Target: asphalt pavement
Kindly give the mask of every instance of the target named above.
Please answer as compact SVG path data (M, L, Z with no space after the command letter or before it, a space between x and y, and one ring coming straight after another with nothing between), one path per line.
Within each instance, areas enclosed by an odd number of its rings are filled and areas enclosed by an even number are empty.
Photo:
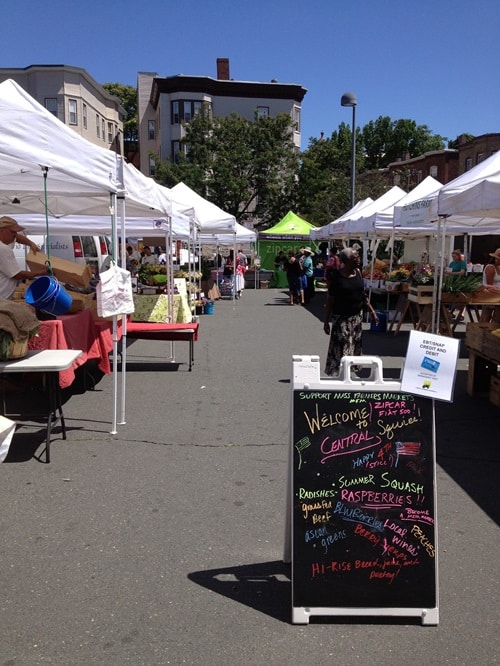
M276 289L245 290L241 301L217 300L213 315L201 315L193 371L188 373L188 344L176 342L174 363L166 359L170 343L139 340L128 346L125 422L111 435L113 378L106 375L93 390L73 395L64 405L68 439L54 437L50 465L40 461L39 431L20 425L2 469L1 501L0 666L77 665L265 665L344 664L348 665L499 664L499 536L498 481L500 474L500 410L484 399L466 396L467 353L462 347L453 403L436 402L440 625L424 626L412 618L312 618L310 625L292 625L290 567L282 562L285 515L292 354L318 354L323 365L329 341L322 328L323 294L318 294L309 307L289 306L285 291ZM382 356L386 377L397 377L408 345L408 324L397 334L365 331L363 352Z

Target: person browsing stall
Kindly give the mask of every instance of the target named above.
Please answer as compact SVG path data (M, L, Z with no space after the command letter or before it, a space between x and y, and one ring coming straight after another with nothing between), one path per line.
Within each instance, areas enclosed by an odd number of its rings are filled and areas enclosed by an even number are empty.
M467 267L465 260L461 259L462 255L461 250L456 249L451 252L452 260L445 272L447 276L462 276L466 275Z
M14 246L16 241L28 247L35 253L40 249L36 244L20 233L24 228L19 225L15 219L6 216L0 217L0 298L8 300L12 298L18 282L27 279L32 279L49 274L47 268L37 271L21 270L14 253Z
M378 325L378 316L365 295L364 282L359 267L360 260L357 252L351 248L345 248L339 253L340 269L331 272L330 283L326 302L324 322L324 332L329 336L331 332L325 368L325 374L329 376L338 375L342 356L358 356L362 354L362 332L363 310L369 311L375 324ZM331 331L330 330L330 318L332 318Z
M141 265L156 265L158 262L156 257L152 252L150 247L146 245L143 249L143 253L144 253L141 259Z
M490 263L485 266L483 273L483 278L482 283L485 290L491 293L498 294L500 299L500 248L498 248L492 253L488 253L491 258ZM500 306L484 306L483 307L480 319L481 322L500 322Z
M301 261L302 272L303 299L304 303L308 304L314 295L314 266L312 258L313 250L308 246L303 248L303 257Z

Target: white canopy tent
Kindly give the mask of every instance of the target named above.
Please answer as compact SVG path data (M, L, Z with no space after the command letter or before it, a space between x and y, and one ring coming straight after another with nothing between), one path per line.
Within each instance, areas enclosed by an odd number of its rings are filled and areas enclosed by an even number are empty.
M114 252L116 252L118 237L116 219L118 211L124 228L126 200L128 212L138 216L171 215L172 207L168 198L152 180L144 177L124 162L121 156L92 144L67 127L39 104L13 81L5 81L0 86L0 211L18 217L21 213L40 214L48 227L50 216L61 221L67 215L85 215L85 232L89 233L89 216L100 215L107 219L106 234L112 231ZM115 317L113 325L113 419L112 432L116 432L117 344L117 322ZM64 231L70 231L66 224Z
M98 148L64 125L12 80L7 80L0 84L0 155L1 211L16 213L16 208L10 210L10 205L18 206L31 199L29 212L45 212L45 203L42 196L49 181L52 196L66 197L68 213L74 196L101 196L106 193L115 193L123 189L121 178L121 158L114 152ZM11 204L14 199L20 200L21 204ZM53 208L58 207L53 199Z
M210 234L215 234L234 233L236 226L236 220L234 216L227 213L211 202L205 199L183 183L179 183L169 190L173 201L181 202L192 207L195 213L195 219L201 233Z
M444 216L477 218L476 226L483 226L486 220L500 219L500 151L494 154L457 178L443 186L439 192L438 199L438 215Z
M359 201L354 206L341 216L335 220L319 228L311 229L310 236L312 240L327 240L334 237L333 229L337 235L341 229L341 223L351 218L355 214L360 212L365 207L374 202L373 199L369 197Z
M377 219L387 219L388 215L392 216L393 208L396 202L403 198L406 193L399 186L394 186L370 204L362 208L345 220L351 235L374 231Z
M203 232L199 234L198 239L201 244L208 245L227 246L242 243L255 243L257 240L257 233L236 222L233 233L222 233L208 234Z

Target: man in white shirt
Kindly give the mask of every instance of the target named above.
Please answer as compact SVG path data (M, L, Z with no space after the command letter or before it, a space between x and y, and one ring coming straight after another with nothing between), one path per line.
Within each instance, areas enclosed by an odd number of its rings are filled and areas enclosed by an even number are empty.
M144 254L141 260L141 265L156 265L158 262L156 257L152 252L149 246L145 245L143 249Z
M20 233L24 228L19 225L12 217L4 216L0 218L0 298L5 299L11 299L19 280L30 279L49 274L46 268L40 271L21 270L15 257L13 248L16 241L28 246L35 252L39 250L38 246Z

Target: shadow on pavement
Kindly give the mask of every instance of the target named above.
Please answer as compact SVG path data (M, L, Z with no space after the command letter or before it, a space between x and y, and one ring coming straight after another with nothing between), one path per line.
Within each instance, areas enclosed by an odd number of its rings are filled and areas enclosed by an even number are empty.
M268 615L283 622L289 622L291 615L290 601L291 597L290 566L280 561L242 565L232 567L193 572L187 575L190 580L203 587Z
M291 623L292 607L291 566L281 561L273 561L264 563L250 564L204 571L199 571L188 574L188 579L204 588L245 605L282 622ZM363 617L331 616L312 616L309 623L344 625L385 625L389 623L395 625L421 625L420 618L398 617L383 617L369 616Z

